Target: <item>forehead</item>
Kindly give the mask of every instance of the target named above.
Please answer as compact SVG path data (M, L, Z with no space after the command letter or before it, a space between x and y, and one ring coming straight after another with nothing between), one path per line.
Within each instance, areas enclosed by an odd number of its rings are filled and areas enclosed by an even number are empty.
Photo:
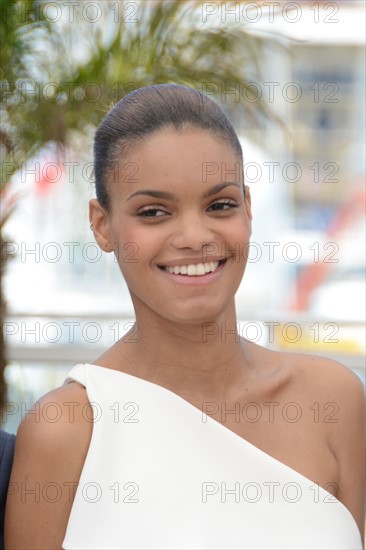
M118 177L112 187L122 193L129 193L134 190L148 186L158 188L167 187L180 189L199 184L198 193L205 187L229 179L239 184L242 179L242 170L240 157L227 140L203 129L195 128L186 128L178 131L172 128L164 128L132 144L120 160Z

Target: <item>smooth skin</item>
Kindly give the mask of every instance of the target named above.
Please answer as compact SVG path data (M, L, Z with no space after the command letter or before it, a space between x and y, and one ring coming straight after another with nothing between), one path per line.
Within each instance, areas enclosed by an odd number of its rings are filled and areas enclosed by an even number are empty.
M179 131L166 127L130 147L118 170L108 179L112 207L108 213L95 199L90 201L90 218L96 240L105 252L114 251L130 291L136 314L136 328L107 351L94 364L125 372L168 388L201 410L211 401L220 405L212 414L213 418L270 455L309 478L309 485L317 483L339 499L350 510L362 533L364 516L364 397L362 384L352 372L337 362L314 356L270 351L229 332L237 326L234 296L244 273L252 220L249 188L243 196L241 172L234 172L239 160L229 144L212 134L198 128L189 128ZM35 406L36 414L27 414L19 428L7 507L5 539L7 549L61 549L75 490L81 473L92 433L86 390L78 383L72 382L47 394ZM158 266L197 263L203 260L226 259L224 266L213 282L203 285L182 285ZM257 413L249 409L238 418L224 412L254 402L260 404L261 416L256 422L250 420ZM43 412L51 403L58 403L62 412L60 421L51 424ZM56 502L50 503L52 483L62 489ZM39 499L25 493L39 483ZM217 163L218 170L208 174L204 171L208 164ZM76 404L71 415L70 402ZM171 194L157 197L157 192Z

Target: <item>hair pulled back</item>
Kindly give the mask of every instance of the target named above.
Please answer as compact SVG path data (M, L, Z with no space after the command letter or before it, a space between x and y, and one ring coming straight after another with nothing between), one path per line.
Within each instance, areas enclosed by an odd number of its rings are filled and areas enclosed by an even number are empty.
M110 210L110 203L107 185L108 176L110 172L127 152L128 146L162 128L168 126L172 127L177 130L192 126L209 131L230 143L242 161L242 149L236 133L230 122L218 104L198 90L175 84L157 84L139 88L131 92L118 102L108 113L102 121L96 132L94 142L94 167L96 195L99 202L105 209Z

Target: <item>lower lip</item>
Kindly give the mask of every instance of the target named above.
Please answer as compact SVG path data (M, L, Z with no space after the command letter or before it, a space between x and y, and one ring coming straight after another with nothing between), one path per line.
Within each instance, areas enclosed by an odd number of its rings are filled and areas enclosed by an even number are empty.
M193 286L206 285L215 282L221 275L221 273L227 262L227 260L217 268L214 272L210 272L204 275L193 276L181 275L176 275L169 272L160 268L158 268L162 273L166 275L170 278L175 282L179 284Z

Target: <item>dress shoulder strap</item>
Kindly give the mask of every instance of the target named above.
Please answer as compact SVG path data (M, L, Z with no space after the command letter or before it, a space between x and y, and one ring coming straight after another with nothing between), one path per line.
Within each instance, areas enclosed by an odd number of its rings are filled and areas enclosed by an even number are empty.
M65 384L68 383L75 381L86 387L87 374L86 372L87 364L80 364L82 363L75 365L69 372L65 380Z

